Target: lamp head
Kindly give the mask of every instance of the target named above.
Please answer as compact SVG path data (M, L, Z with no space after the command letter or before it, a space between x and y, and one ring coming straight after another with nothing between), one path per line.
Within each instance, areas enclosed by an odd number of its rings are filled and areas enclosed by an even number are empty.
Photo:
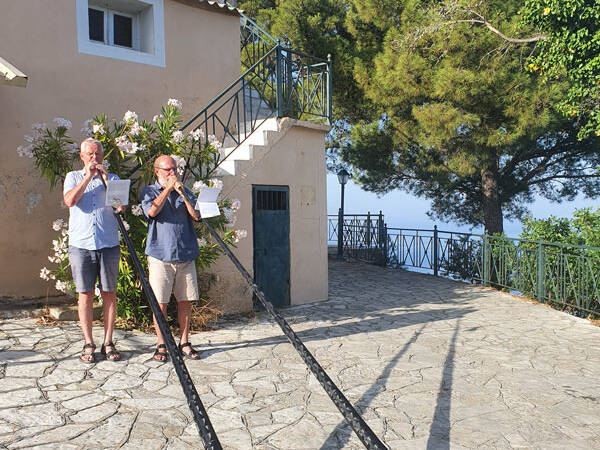
M350 177L350 173L343 168L339 171L338 171L337 175L339 182L341 185L345 185L348 181Z

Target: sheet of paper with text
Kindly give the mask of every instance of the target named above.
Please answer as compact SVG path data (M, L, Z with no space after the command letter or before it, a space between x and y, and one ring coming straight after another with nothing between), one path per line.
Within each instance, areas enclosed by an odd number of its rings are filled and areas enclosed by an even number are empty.
M219 194L221 190L220 188L202 187L198 196L195 208L199 211L202 218L207 218L219 216L220 212L219 208L217 204L217 199Z
M130 182L130 180L108 180L107 185L106 195L105 206L111 206L115 207L128 205Z

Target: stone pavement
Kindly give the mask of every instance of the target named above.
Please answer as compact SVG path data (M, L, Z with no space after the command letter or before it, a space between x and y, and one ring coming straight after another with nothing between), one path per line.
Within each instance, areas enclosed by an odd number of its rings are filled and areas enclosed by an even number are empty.
M429 276L348 262L330 262L330 301L283 310L291 325L380 438L393 449L506 448L573 449L600 448L600 329L581 319L498 292ZM9 448L65 448L181 449L203 448L171 363L163 365L150 360L154 337L130 332L116 332L116 342L126 358L121 362L102 361L90 367L77 360L83 341L76 323L54 328L39 328L31 318L0 322L0 445ZM194 335L191 341L202 349L202 360L187 363L221 442L226 449L326 449L363 448L323 390L279 330L265 315L224 321L218 330ZM96 339L101 340L101 328L94 328Z

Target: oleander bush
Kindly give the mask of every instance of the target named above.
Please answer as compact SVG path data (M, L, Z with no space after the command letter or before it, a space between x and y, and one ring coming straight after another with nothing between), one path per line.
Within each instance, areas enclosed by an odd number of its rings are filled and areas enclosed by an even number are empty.
M134 111L127 111L122 119L112 119L101 113L85 122L82 134L96 139L102 143L104 150L104 164L108 171L131 181L130 203L123 215L124 225L135 246L137 255L146 271L145 243L147 232L147 226L139 201L142 187L155 181L153 166L155 158L161 154L170 154L177 163L179 175L207 173L206 168L214 165L222 145L214 135L205 136L200 128L185 135L180 129L182 121L181 102L175 99L171 99L151 121L142 120ZM33 124L31 135L25 136L26 144L17 148L18 156L31 158L43 177L54 187L61 185L67 172L81 167L78 144L69 134L72 127L71 121L58 117L50 127L44 123ZM151 314L128 250L121 238L121 254L117 292L117 317L121 319L121 323L131 326L145 326L151 321ZM61 217L51 224L58 235L52 242L52 252L48 257L51 266L41 268L40 277L53 283L57 290L76 296L67 254L68 246L68 224ZM246 236L247 231L233 229L236 219L235 212L241 207L238 199L220 198L219 203L222 214L208 220L228 245L233 245ZM200 252L196 264L199 269L209 269L222 252L200 221L196 226ZM203 186L222 187L222 180L204 178L190 179L186 177L185 184L197 194ZM211 306L205 291L201 303L194 308L196 315L208 314L213 318L220 312ZM192 317L192 323L205 324L205 317ZM99 290L95 289L99 300Z

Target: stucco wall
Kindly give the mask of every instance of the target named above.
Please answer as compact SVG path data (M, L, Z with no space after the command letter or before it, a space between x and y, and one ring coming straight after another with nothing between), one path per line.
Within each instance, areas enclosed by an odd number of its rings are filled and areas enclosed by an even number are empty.
M47 183L41 179L30 158L18 158L16 150L34 122L50 122L55 116L65 117L73 122L73 137L80 140L79 130L85 120L102 111L112 117L120 117L130 108L149 121L169 97L181 99L187 116L195 113L240 74L239 39L239 18L189 6L170 0L164 0L166 64L164 68L78 53L75 0L27 0L23 1L2 1L0 19L0 55L27 74L30 79L26 88L0 86L0 226L0 297L24 298L57 294L48 283L39 278L40 267L48 264L47 258L54 235L50 223L58 217L67 218L69 212L61 207L61 187L51 191Z
M223 194L230 198L239 198L242 205L235 228L247 228L248 238L240 241L234 253L251 274L253 266L252 223L252 185L280 185L289 186L290 229L290 301L292 305L326 300L328 293L327 253L326 175L325 152L325 140L326 128L284 118L280 124L281 132L269 132L268 145L254 152L252 160L236 162L236 177L228 176L223 178L224 183ZM244 312L252 310L252 294L246 283L227 257L222 257L211 271L219 277L209 294L222 309L228 312Z

